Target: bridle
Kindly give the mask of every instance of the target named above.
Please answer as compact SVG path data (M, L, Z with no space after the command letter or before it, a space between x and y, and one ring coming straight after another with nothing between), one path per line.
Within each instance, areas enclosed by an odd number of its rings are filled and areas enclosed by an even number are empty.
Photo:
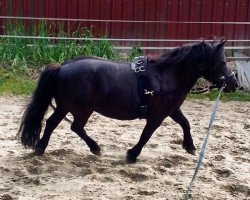
M225 81L228 80L232 79L234 77L235 73L233 72L232 72L228 75L222 76L221 79L225 79Z
M221 81L222 82L221 87L218 88L225 87L227 83L228 82L234 78L235 74L234 72L229 73L231 74L225 75L224 75L219 78Z
M211 75L211 71L208 76L210 76L211 80L210 78L210 81L208 77L207 79L204 75L202 76L211 82L212 82L212 88L220 88L224 86L225 87L227 83L231 81L235 76L235 73L231 71L229 74L222 74L224 75L220 74L220 76L218 78L214 79L211 78L212 77L217 73L219 72L216 72L212 74ZM221 68L225 65L227 65L225 60L221 64L216 67L217 68Z

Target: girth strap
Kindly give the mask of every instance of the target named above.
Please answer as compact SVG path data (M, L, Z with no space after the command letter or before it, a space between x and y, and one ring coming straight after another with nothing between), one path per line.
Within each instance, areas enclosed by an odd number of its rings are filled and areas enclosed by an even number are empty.
M138 92L140 99L140 104L138 107L138 114L139 118L146 118L148 111L148 98L146 94L145 93L145 89L146 91L149 87L149 81L147 80L146 73L148 58L143 56L139 56L141 57L136 57L131 64L131 68L135 73L137 78L137 82Z

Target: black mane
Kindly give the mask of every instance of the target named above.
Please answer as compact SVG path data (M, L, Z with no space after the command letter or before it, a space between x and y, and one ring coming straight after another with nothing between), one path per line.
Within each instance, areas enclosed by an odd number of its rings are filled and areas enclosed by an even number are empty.
M166 53L155 59L155 61L160 68L168 68L172 66L176 66L180 64L183 64L184 61L192 62L194 60L200 60L200 56L207 60L212 57L213 53L214 53L214 49L212 44L208 42L202 41L203 42L195 43L190 43L176 48Z

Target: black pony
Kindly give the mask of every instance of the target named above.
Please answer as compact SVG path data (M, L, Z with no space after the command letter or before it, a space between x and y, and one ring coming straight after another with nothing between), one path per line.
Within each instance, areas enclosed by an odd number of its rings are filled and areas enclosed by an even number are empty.
M168 115L182 127L184 134L183 147L189 153L194 154L195 148L190 132L190 126L188 121L179 108L182 104L190 90L199 77L204 77L209 81L221 87L224 81L226 85L224 91L229 92L235 92L237 85L237 80L227 65L224 49L225 40L217 42L200 42L193 44L188 44L173 50L155 59L147 59L147 67L133 68L130 63L117 62L93 57L84 57L78 58L68 61L61 65L48 65L41 75L37 87L27 108L23 116L19 132L22 144L26 147L30 147L35 150L35 154L40 155L44 153L49 141L52 132L64 118L67 113L71 113L74 118L71 128L77 135L85 141L92 153L99 155L101 150L98 144L88 136L84 128L91 114L95 111L107 117L123 120L132 120L138 118L141 114L138 108L142 107L142 97L139 91L141 91L138 79L138 74L142 74L148 84L144 95L147 99L147 110L143 117L146 118L146 123L139 141L134 147L127 152L127 160L131 162L136 160L142 149L153 133L161 124ZM40 140L41 124L46 111L51 102L54 97L56 104L56 108L53 114L47 119L44 134Z

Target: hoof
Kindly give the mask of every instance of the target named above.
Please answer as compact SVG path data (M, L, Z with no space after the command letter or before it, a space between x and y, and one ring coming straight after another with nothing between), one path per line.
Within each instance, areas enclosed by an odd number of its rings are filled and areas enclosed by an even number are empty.
M195 155L196 150L194 149L186 149L186 152L190 154Z
M136 163L136 155L135 157L132 153L132 150L130 150L132 149L128 150L127 155L127 163Z
M33 153L29 153L29 154L23 157L26 159L30 159L38 156L43 156L41 154L39 155L35 152L31 152Z
M101 149L98 145L97 148L93 149L90 149L90 150L94 155L101 156Z
M34 156L42 156L44 153L46 151L40 148L37 148L36 146L35 150L34 154L33 152Z
M40 152L36 151L32 154L35 156L41 156L45 153L44 152Z
M192 144L193 145L188 145L188 146L183 144L183 148L185 149L187 153L194 155L195 155L196 149L194 145Z

